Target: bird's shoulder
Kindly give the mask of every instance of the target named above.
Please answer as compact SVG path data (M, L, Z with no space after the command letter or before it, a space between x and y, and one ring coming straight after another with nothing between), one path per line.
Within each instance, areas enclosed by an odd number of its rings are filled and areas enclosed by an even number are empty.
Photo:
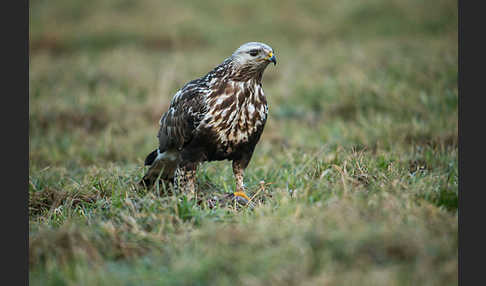
M171 101L168 109L161 117L159 121L160 128L158 135L161 146L165 145L169 146L181 146L192 139L193 133L209 109L207 102L207 96L215 91L213 89L221 83L220 75L223 69L220 65L204 76L193 80L185 84L181 89L176 92Z
M171 101L170 106L172 108L176 108L183 107L190 102L194 103L203 99L204 96L210 91L205 83L200 79L196 79L185 84L181 89L176 92Z
M226 76L231 67L231 63L228 59L214 68L204 76L186 83L181 89L176 92L171 101L168 112L189 112L185 115L190 115L196 112L201 112L199 113L207 112L207 96L223 92L222 87L226 86Z

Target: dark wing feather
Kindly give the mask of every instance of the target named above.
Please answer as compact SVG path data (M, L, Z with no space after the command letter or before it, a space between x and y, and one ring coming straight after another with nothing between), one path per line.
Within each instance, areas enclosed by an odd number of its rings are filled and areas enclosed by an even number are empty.
M187 83L173 98L168 111L164 113L160 121L160 128L158 133L159 143L159 150L162 152L166 150L175 149L181 150L183 146L187 144L192 140L196 127L197 127L207 111L205 104L205 96L208 92L207 86L203 80L199 79Z
M157 156L157 149L151 152L151 153L147 155L144 163L145 166L149 166L152 165L155 160Z

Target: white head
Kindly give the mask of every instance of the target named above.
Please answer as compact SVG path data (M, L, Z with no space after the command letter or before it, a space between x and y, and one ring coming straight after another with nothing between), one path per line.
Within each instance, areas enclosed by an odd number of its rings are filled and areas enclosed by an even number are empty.
M264 68L271 62L273 62L275 66L277 61L272 48L266 44L258 42L249 42L242 45L234 52L232 56L233 60L241 65L248 65L260 67Z

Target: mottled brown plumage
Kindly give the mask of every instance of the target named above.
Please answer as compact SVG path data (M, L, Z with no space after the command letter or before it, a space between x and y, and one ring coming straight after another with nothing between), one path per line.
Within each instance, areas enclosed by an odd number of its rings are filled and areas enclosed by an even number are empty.
M195 192L195 174L197 167L201 162L227 159L233 161L233 169L237 185L235 195L244 197L243 171L247 166L266 123L268 110L267 103L262 87L262 78L264 70L270 62L277 63L272 48L263 43L251 42L243 45L221 64L215 68L203 77L189 82L174 95L169 108L162 116L159 122L160 128L158 133L159 147L147 156L144 164L150 166L141 183L149 187L159 178L166 180L174 180L175 186L189 192Z

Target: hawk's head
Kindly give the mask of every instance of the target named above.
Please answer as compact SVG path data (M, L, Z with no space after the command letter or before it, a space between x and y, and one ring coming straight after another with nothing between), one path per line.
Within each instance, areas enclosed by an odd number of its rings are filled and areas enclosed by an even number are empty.
M233 54L232 57L233 61L237 63L241 66L253 67L257 70L264 70L269 63L272 62L276 65L276 58L273 49L269 46L263 43L257 42L248 42L239 47Z

